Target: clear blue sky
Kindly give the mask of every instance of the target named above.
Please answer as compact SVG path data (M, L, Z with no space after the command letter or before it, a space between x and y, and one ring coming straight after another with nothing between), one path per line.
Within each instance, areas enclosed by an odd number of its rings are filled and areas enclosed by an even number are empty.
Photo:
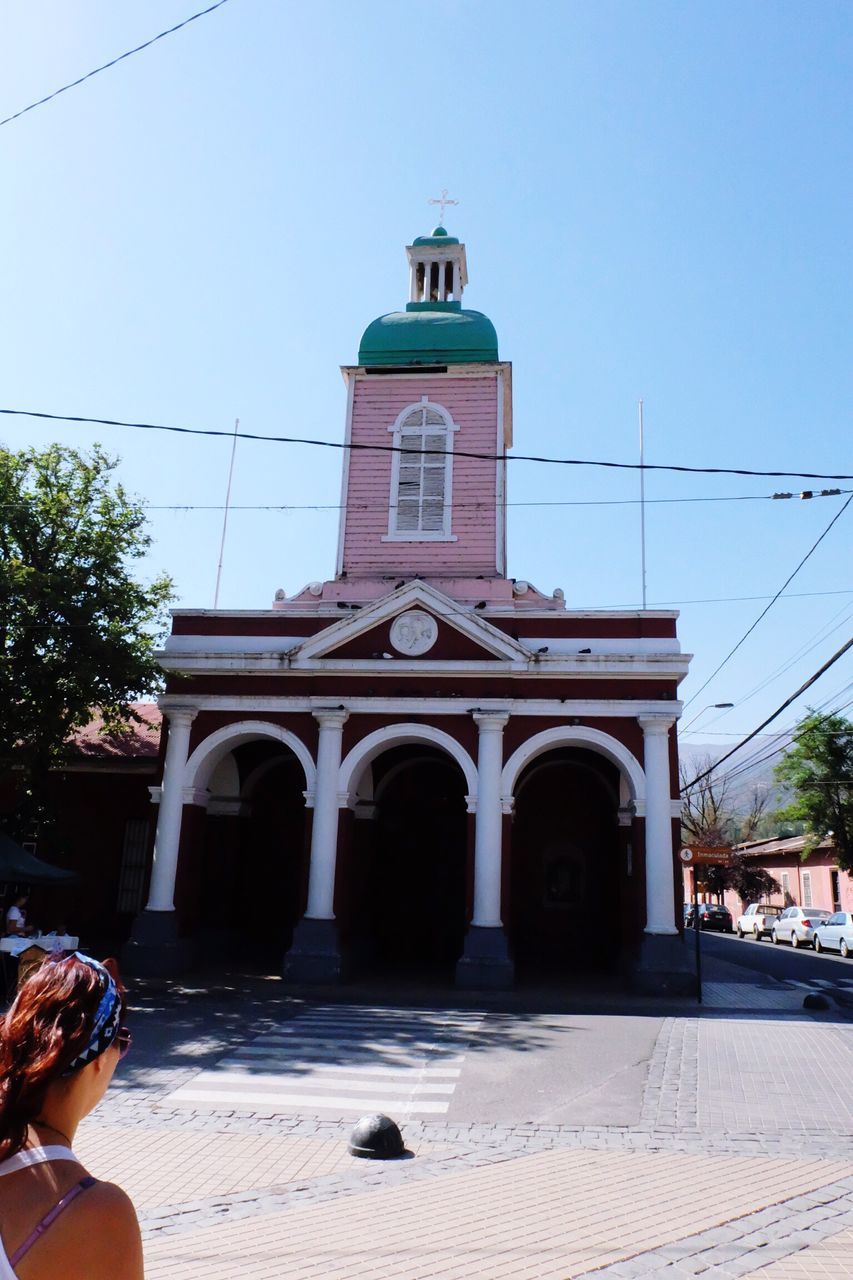
M696 4L602 0L579 3L349 3L231 0L219 10L1 130L3 279L2 406L230 429L341 439L345 397L337 366L355 361L360 333L372 318L406 301L405 243L435 222L427 200L446 186L462 202L445 221L469 246L469 305L487 312L514 367L516 451L635 461L638 398L645 398L647 461L851 473L852 9L836 0ZM692 694L763 606L764 600L780 586L844 499L653 504L648 507L648 601L680 605L683 646L696 655L684 696ZM802 595L782 600L684 717L717 700L739 704L713 726L721 743L753 727L849 636L853 611L852 506L789 589ZM188 3L6 0L0 49L0 117L204 7ZM636 505L511 508L509 572L549 590L562 585L570 607L629 606L640 601L639 515ZM232 513L220 605L266 608L279 585L290 593L333 572L338 512ZM153 506L223 502L228 443L5 419L0 436L10 447L59 439L84 447L96 439L121 456L124 481ZM340 457L335 451L245 443L238 448L234 504L337 504ZM161 511L150 516L156 540L148 567L172 573L183 606L211 606L222 513ZM636 475L515 463L510 472L511 503L636 499ZM646 482L648 499L767 494L805 482L655 475ZM853 665L848 656L818 686L812 701L847 702ZM808 645L815 645L748 701L754 687ZM707 711L694 727L710 740L714 715Z

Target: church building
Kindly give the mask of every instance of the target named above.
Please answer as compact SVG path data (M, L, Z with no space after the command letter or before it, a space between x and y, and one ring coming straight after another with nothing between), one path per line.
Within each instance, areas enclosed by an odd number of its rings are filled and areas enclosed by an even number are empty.
M285 979L330 983L348 974L433 977L468 987L506 987L523 975L567 976L597 970L630 974L638 984L671 991L689 986L680 931L681 878L674 873L679 813L676 732L678 688L687 671L672 611L572 610L559 589L549 594L506 572L506 457L513 444L512 377L489 318L462 305L468 278L465 246L439 226L407 247L409 298L404 308L374 319L363 334L356 362L341 369L346 392L340 532L334 576L252 610L178 609L160 660L169 678L160 703L167 731L162 783L151 791L159 808L148 907L137 919L127 953L136 970L174 972L191 946L244 934L279 949Z

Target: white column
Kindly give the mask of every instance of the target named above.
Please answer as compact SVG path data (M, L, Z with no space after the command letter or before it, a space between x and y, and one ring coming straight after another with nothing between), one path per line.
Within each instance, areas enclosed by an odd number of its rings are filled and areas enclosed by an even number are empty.
M639 716L644 735L644 767L646 784L645 849L647 918L645 932L652 934L675 934L673 853L670 785L669 733L675 718L664 715Z
M433 262L428 260L425 264L425 284L424 301L429 302L431 299L431 277Z
M147 911L174 912L174 893L177 869L183 809L184 772L188 757L191 726L197 712L191 708L172 708L166 711L169 728L154 848L152 873Z
M339 809L338 796L338 777L341 761L343 728L349 713L342 709L322 709L313 713L319 725L319 739L317 759L316 790L313 819L310 860L307 919L334 920L334 895Z
M410 265L410 302L418 302L417 271L417 263L413 261Z
M503 730L509 718L509 712L473 712L479 731L478 754L478 787L475 829L474 905L472 926L489 928L501 926L502 830L501 777L503 762Z
M459 262L455 261L453 265L453 301L461 301L461 267Z
M438 264L438 301L446 301L446 262L442 259Z

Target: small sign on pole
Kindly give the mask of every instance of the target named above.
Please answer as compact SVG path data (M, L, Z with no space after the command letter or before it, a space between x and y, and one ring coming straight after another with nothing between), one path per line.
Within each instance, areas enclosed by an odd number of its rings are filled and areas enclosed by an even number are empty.
M731 846L689 846L682 849L680 856L686 863L706 865L731 865L734 859L734 854Z
M693 869L693 926L695 937L697 992L697 1003L702 1004L702 981L699 908L699 880L698 867L711 865L724 866L733 865L734 854L732 846L705 846L695 845L683 847L679 853L679 858L684 865Z

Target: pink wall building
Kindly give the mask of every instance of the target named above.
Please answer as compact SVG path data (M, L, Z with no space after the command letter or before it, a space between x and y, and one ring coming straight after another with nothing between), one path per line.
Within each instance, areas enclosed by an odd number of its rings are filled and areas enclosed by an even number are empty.
M853 911L853 877L838 868L835 851L830 841L823 842L803 860L804 836L781 839L769 839L751 842L738 846L738 850L755 868L767 871L780 884L780 889L769 896L767 902L782 907L794 905L836 911ZM724 902L735 918L742 913L745 905L734 891L730 890L724 894ZM691 901L693 894L693 872L689 869L684 869L684 901ZM702 892L700 879L700 899L712 896Z

